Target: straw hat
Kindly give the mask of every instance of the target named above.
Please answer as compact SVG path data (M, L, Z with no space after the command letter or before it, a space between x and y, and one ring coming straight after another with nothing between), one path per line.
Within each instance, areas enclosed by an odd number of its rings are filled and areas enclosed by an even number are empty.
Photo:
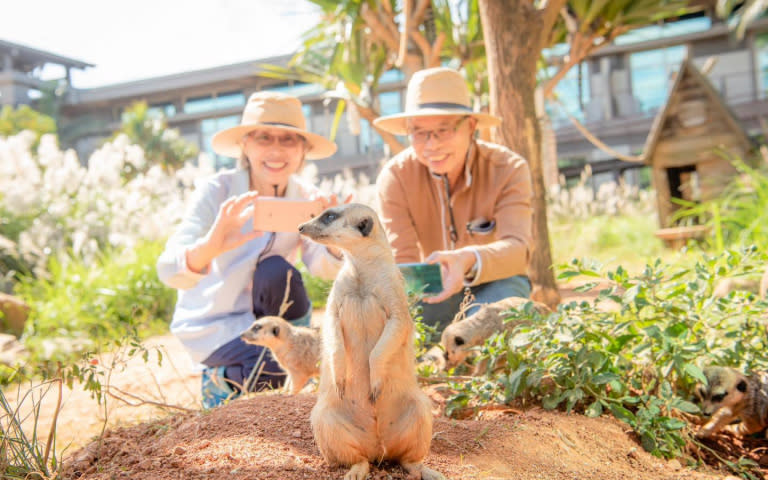
M478 119L478 128L484 128L500 125L501 118L485 113L472 112L470 96L464 79L458 71L449 68L438 67L418 71L413 75L408 83L404 113L380 117L373 121L374 125L392 134L401 135L407 134L406 118L428 116L467 115Z
M218 154L230 157L239 158L242 153L242 139L248 133L260 127L276 128L299 134L308 141L308 149L306 155L306 159L317 159L329 157L335 153L337 149L336 144L319 135L307 131L305 118L302 111L302 105L298 98L278 92L262 91L251 95L244 109L240 125L217 132L212 139L213 150Z

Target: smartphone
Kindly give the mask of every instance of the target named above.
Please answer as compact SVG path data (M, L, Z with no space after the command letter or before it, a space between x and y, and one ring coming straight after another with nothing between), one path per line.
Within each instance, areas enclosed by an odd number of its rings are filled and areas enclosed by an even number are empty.
M440 293L443 289L441 273L441 269L439 264L416 263L406 263L402 264L397 264L405 279L406 285L406 290L410 293L422 292L430 294Z
M253 222L254 230L269 232L293 232L298 233L298 225L310 220L321 213L323 209L320 201L314 201L299 199L289 199L278 197L260 197L254 201Z

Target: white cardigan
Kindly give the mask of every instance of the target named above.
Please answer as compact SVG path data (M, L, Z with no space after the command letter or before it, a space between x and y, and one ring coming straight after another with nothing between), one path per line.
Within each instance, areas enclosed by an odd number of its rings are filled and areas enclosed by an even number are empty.
M298 247L301 246L302 260L312 274L328 279L334 278L343 262L330 254L325 247L295 233L268 233L219 256L212 261L206 274L189 271L186 261L186 251L208 232L218 213L221 204L229 198L247 193L249 184L248 170L224 170L197 184L190 207L177 229L169 239L157 263L158 276L163 283L178 290L177 302L170 329L187 348L193 360L200 363L223 345L236 338L254 322L252 299L252 281L257 259L272 235L276 237L268 255L281 255L293 264L296 260ZM286 191L285 198L308 198L313 193L319 193L318 189L294 174L290 179ZM247 231L253 228L250 219L242 228Z

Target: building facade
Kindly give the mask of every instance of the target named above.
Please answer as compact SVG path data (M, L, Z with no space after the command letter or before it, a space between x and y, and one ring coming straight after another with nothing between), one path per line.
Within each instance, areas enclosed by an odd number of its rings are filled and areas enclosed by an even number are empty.
M699 68L713 56L717 60L707 76L752 137L762 134L761 118L768 117L768 18L761 18L750 26L744 39L735 42L726 25L702 13L632 31L596 52L566 76L557 87L557 101L547 105L557 142L557 154L559 170L572 178L589 163L597 181L614 180L624 174L631 183L647 182L633 165L626 164L593 145L571 124L568 115L575 117L603 142L622 154L631 155L641 154L654 117L664 104L675 72L687 57ZM179 129L182 136L213 156L219 167L230 166L234 160L215 157L210 146L211 136L218 130L237 124L244 104L250 94L263 89L279 90L299 96L303 101L309 129L329 137L337 102L318 85L284 82L263 76L263 64L286 65L290 57L283 56L89 89L69 88L61 112L61 122L67 130L73 146L84 159L119 127L122 113L136 101L146 101L153 112L164 113L171 127ZM320 175L333 175L345 169L375 175L387 154L381 138L362 120L359 135L352 135L347 122L341 121L335 140L339 146L338 154L317 163ZM404 101L405 82L399 72L391 71L382 78L378 102L382 115L400 111ZM35 68L25 67L15 71L21 63L2 55L4 42L0 42L0 54L4 60L0 78L3 102L10 98L21 104L15 93L6 93L4 83L34 83ZM37 61L58 62L68 68L86 68L91 65L28 48L26 55L39 54ZM558 58L558 48L547 53L553 63Z

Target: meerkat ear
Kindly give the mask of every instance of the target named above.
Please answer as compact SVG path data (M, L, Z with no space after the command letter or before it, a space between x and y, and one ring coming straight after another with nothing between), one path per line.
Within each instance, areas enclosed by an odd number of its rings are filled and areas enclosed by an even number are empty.
M744 380L742 380L738 383L737 388L740 392L746 392L747 390L747 382Z
M279 337L280 327L275 326L277 327L273 327L272 333L275 337Z
M455 337L454 341L456 346L461 346L465 344L465 340L461 337Z
M357 225L357 229L359 230L363 237L367 237L371 233L373 226L373 219L370 217L365 217L359 221Z

